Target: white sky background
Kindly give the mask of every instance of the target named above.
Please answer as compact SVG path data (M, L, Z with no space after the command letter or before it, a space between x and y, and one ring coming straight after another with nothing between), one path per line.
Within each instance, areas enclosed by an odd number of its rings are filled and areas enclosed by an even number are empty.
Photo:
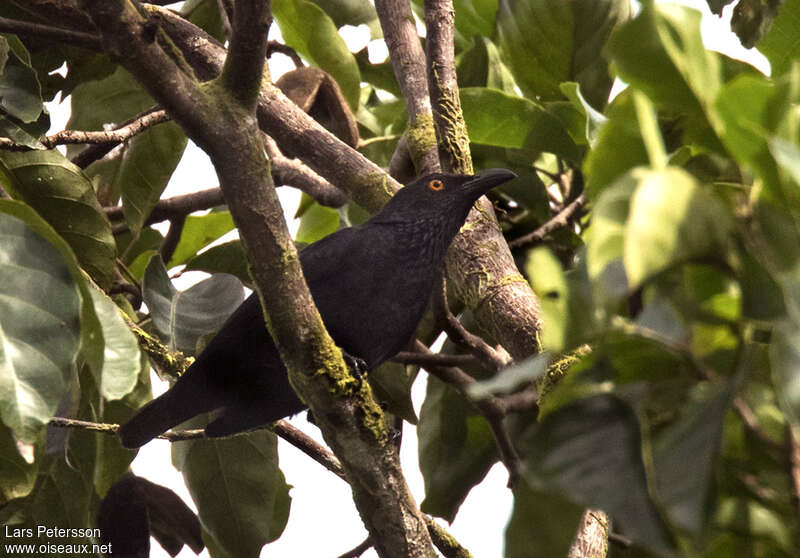
M349 486L286 442L279 440L280 465L291 488L292 505L288 526L279 540L264 547L260 556L333 558L357 546L367 535L352 501ZM483 482L472 490L452 525L448 527L449 532L478 558L500 558L503 554L503 539L512 504L511 492L506 488L507 474L502 466L496 464ZM766 74L770 65L758 51L744 49L730 29L731 6L726 7L722 19L711 14L704 0L679 0L678 3L694 7L703 11L702 31L706 47L749 62ZM132 466L135 473L172 488L194 509L180 473L171 466L169 442L155 439L142 448ZM219 182L206 154L190 143L164 195L171 196L216 186ZM406 423L404 427L401 459L407 480L418 503L422 501L424 494L423 482L417 463L416 429ZM277 189L292 233L296 231L297 223L292 219L299 200L299 191L284 187ZM69 116L69 104L50 103L52 124L51 133L63 129ZM349 28L342 34L353 52L360 50L370 39L365 29ZM293 67L286 57L277 54L269 61L273 79ZM304 412L292 419L292 423L322 442L319 430L306 421ZM379 63L386 55L385 45L382 40L370 43L370 59ZM424 372L415 384L412 395L418 412L425 392ZM205 276L191 271L175 281L178 288L184 289ZM170 556L152 539L151 557L162 558ZM161 393L168 387L153 375L155 393ZM185 546L178 558L191 558L195 554ZM273 24L270 38L279 37L277 26ZM378 555L371 549L362 556L373 558ZM209 556L206 550L200 556Z

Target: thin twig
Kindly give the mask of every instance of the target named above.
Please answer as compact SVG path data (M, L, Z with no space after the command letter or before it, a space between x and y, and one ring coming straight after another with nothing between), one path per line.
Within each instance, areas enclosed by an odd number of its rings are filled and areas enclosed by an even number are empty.
M114 146L127 140L151 127L169 120L165 110L156 110L152 112L148 112L130 123L113 130L89 131L64 130L43 138L40 142L45 148L50 149L58 145L79 144L110 145ZM34 149L15 142L7 138L0 138L0 148L25 151Z
M102 50L102 45L100 37L95 34L71 30L25 21L16 20L0 17L0 33L10 33L44 39L67 43L94 51L98 51Z
M368 537L354 548L340 555L338 558L357 558L359 557L370 548L374 545L373 544L370 537Z
M404 364L411 365L418 365L423 367L427 365L442 366L459 366L477 363L476 356L469 354L449 354L433 353L429 355L413 352L401 351L394 356L391 360Z
M442 275L439 285L435 290L433 297L434 314L440 322L441 327L452 341L466 348L490 371L497 372L508 365L508 361L501 356L498 352L490 346L480 337L469 332L450 311L447 301L446 286L446 281Z
M279 42L270 40L268 44L267 53L268 58L275 53L283 54L291 59L296 68L300 68L304 67L302 60L294 48Z
M427 366L426 370L464 395L486 419L494 436L500 458L509 472L509 487L514 485L520 473L520 462L519 457L503 424L507 409L502 399L495 396L491 396L477 400L470 398L467 394L467 388L477 382L476 380L459 368L451 366ZM414 350L426 355L433 354L424 344L417 340L413 346Z
M120 142L111 142L103 144L95 144L91 145L73 157L71 161L79 167L84 169L94 162L104 157L117 146ZM161 110L159 106L154 106L139 114L138 114L123 122L110 128L111 132L131 125Z
M220 188L212 188L159 200L145 221L145 225L173 219L198 211L215 207L225 204L224 197ZM109 220L115 220L123 218L123 206L103 207L104 213Z
M734 397L732 404L734 409L742 420L748 430L754 434L756 438L772 450L780 453L784 451L784 447L778 442L769 436L759 425L757 417L747 402L742 397Z
M580 211L584 206L586 202L585 192L581 194L549 220L535 230L527 234L514 239L508 242L509 246L513 248L530 245L537 244L543 241L546 236L558 229L569 225L574 215Z
M186 214L174 217L170 220L170 224L168 232L164 239L159 251L161 257L164 262L169 262L177 247L183 231L187 216Z
M273 179L276 187L283 185L290 185L306 193L321 205L332 207L340 207L348 202L349 198L346 193L322 177L298 159L291 159L283 155L276 142L266 134L262 134L264 141L265 150L270 157Z

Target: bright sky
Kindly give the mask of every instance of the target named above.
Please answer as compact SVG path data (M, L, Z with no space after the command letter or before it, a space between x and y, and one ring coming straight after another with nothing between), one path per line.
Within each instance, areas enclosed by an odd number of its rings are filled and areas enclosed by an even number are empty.
M349 486L285 442L279 444L280 461L287 481L291 486L292 507L288 526L279 540L264 547L261 556L334 558L359 544L367 536L352 502ZM512 498L506 486L507 474L498 464L490 472L485 481L473 489L452 525L448 527L449 532L476 556L483 558L502 557L504 530L511 510ZM722 19L712 15L704 1L682 0L677 2L700 9L703 13L703 36L707 47L747 61L768 74L770 65L758 51L744 49L730 30L731 6L726 7ZM133 464L133 472L173 489L193 508L193 504L179 472L170 466L169 442L156 439L142 448ZM191 143L164 195L170 196L216 186L217 179L213 168L205 155ZM406 424L403 435L402 464L415 498L420 502L424 494L422 478L417 465L416 433L414 428ZM353 52L359 51L370 40L366 27L346 29L343 35ZM290 222L299 200L298 191L280 187L279 192L293 233L298 223ZM63 128L69 116L67 103L61 105L49 104L53 123L52 132ZM269 61L274 78L291 68L287 58L279 55ZM293 424L321 441L318 429L308 424L304 413L292 419ZM374 63L383 60L386 54L385 44L380 40L370 44L370 57ZM425 383L422 377L415 385L412 395L417 411L424 397ZM182 290L203 277L187 272L176 283ZM168 558L168 554L153 539L151 557ZM167 386L154 377L154 391L161 394ZM191 558L195 554L185 546L179 558ZM277 26L272 26L271 39L278 36ZM371 558L377 556L373 549L362 555ZM209 556L206 550L201 556Z

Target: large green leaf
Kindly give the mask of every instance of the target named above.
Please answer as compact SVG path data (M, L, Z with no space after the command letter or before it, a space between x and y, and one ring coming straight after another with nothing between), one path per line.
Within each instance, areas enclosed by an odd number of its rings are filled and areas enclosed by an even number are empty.
M228 317L244 301L244 291L240 282L236 277L226 274L218 274L200 282L185 291L179 291L172 285L161 258L158 255L152 258L146 270L142 285L142 294L154 324L164 340L172 348L191 354L195 353L198 341L203 337L217 331Z
M421 410L417 431L419 442L419 462L425 483L425 499L420 506L423 511L452 521L470 490L483 479L497 459L497 454L493 436L487 422L465 398L437 379L429 376L426 397Z
M779 76L788 71L794 61L800 58L800 25L798 25L798 13L800 13L800 0L786 0L772 24L772 28L758 45L758 50L766 56L770 63L772 76Z
M462 55L457 68L458 81L459 87L486 87L499 90L509 94L513 93L516 85L513 76L501 59L498 47L485 36L477 36L471 49Z
M559 86L562 82L577 81L590 104L601 109L606 103L612 82L602 50L613 28L630 17L631 12L630 3L625 0L580 0L573 2L563 2L559 0L500 0L497 24L500 46L518 84L528 97L551 101L561 97Z
M592 150L588 153L583 165L583 170L586 177L586 189L590 196L596 197L601 190L609 186L619 177L634 167L648 163L648 156L641 133L633 97L629 92L622 92L607 109L608 120L600 127Z
M649 277L677 263L705 256L722 261L726 258L727 238L731 225L731 219L725 207L697 183L693 177L681 169L669 167L661 171L637 170L633 172L638 184L632 196L625 234L624 262L630 286L639 285Z
M527 99L507 94L498 90L477 87L460 89L460 95L464 116L471 142L530 151L534 155L546 151L572 161L579 161L580 151L571 139L562 122L539 105Z
M14 198L23 200L45 219L69 244L83 267L101 287L107 288L111 283L116 252L110 224L103 214L90 182L78 167L68 161L56 150L21 152L0 151L0 178L7 190Z
M654 462L658 488L658 495L672 524L695 535L699 535L707 524L713 498L715 469L719 456L723 430L723 421L731 399L729 390L724 386L707 386L702 384L692 391L693 399L683 407L683 417L660 433L654 443Z
M646 3L637 17L616 30L608 41L608 51L621 78L643 91L655 102L662 106L690 113L700 113L713 102L721 83L721 66L718 54L705 50L700 31L700 13L689 8L672 4L657 3Z
M173 462L181 471L205 529L219 546L231 556L246 558L258 556L262 546L278 538L286 525L291 501L283 475L278 466L277 441L273 433L263 430L245 435L224 439L203 439L172 444Z
M80 313L81 297L69 270L58 251L23 221L6 213L0 213L0 342L0 414L4 423L14 431L16 437L27 442L32 442L42 428L53 415L69 381L80 341Z
M134 231L140 230L146 218L159 199L183 153L187 140L179 126L174 123L164 123L139 134L124 144L115 157L91 165L86 171L91 177L99 177L102 186L111 190L113 202L121 195L126 219ZM120 67L111 75L101 80L88 82L76 87L72 95L72 112L67 127L71 129L97 130L109 123L120 123L152 107L155 103L152 99L125 70Z
M273 12L285 41L302 55L334 77L352 110L356 110L358 106L360 87L360 72L355 58L350 52L332 20L319 6L304 0L275 0L272 5Z
M532 488L538 491L558 490L574 502L589 507L605 510L616 521L620 531L638 543L659 554L670 555L674 547L671 537L657 509L649 497L644 465L642 461L640 433L637 420L631 409L620 400L610 395L599 395L569 404L547 415L542 422L524 437L520 444L521 456L524 460L523 475Z

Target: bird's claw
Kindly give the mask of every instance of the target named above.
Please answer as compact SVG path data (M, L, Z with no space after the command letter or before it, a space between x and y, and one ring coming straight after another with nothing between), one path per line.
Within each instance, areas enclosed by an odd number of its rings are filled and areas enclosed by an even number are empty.
M343 358L351 373L355 377L360 380L368 371L367 365L365 361L342 350Z

